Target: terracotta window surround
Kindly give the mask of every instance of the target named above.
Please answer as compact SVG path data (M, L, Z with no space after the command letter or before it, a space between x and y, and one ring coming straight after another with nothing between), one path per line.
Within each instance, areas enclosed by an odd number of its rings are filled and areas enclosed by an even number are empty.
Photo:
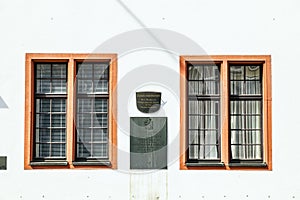
M188 55L180 56L180 135L180 170L207 170L211 169L218 170L272 170L272 109L271 66L271 55ZM220 67L220 130L221 134L220 141L220 157L218 162L207 162L192 164L188 163L188 125L188 79L187 81L188 70L187 70L189 63L204 64L215 64ZM262 159L261 163L236 163L232 162L230 150L230 93L230 66L235 65L248 65L260 65L262 68L262 116Z
M26 53L25 74L25 122L24 157L24 169L104 169L117 169L117 127L116 123L117 111L117 93L116 89L117 77L117 54L100 54L96 53L92 54L54 53ZM109 62L108 104L108 160L102 163L97 161L93 162L76 162L76 126L75 122L76 116L76 69L77 63L81 63L84 62ZM67 63L67 71L66 114L66 158L62 161L44 161L38 162L34 160L34 148L35 120L35 63Z

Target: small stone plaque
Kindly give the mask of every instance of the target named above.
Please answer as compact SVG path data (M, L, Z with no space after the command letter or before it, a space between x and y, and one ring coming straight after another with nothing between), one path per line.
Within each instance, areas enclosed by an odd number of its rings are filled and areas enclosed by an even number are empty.
M130 120L130 169L167 169L167 117L131 117Z
M136 103L138 110L144 113L152 113L157 111L160 109L161 99L161 93L159 92L136 92Z

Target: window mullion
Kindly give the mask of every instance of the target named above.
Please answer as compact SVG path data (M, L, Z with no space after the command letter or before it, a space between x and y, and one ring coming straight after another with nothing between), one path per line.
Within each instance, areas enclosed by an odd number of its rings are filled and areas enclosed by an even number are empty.
M221 160L225 165L227 169L229 162L229 123L230 119L229 106L229 93L230 89L229 78L229 68L227 60L223 60L223 63L221 63L220 71L221 75L220 78L222 79L220 80L221 86L221 122L222 126L221 131L222 129L221 136Z
M70 59L68 62L67 87L67 102L66 113L67 111L66 120L66 158L69 164L70 163L74 160L74 153L75 145L74 147L75 133L74 123L75 117L74 112L75 108L76 110L74 102L76 90L74 85L75 81L75 75L76 68L74 59Z

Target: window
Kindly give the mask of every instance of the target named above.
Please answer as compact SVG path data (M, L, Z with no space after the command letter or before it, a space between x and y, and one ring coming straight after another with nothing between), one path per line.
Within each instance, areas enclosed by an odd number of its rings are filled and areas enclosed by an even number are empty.
M116 168L116 124L115 120L116 114L116 79L117 71L115 54L26 54L25 122L25 169L48 168Z
M270 56L265 56L180 56L180 69L181 79L180 83L181 99L181 121L180 134L181 141L180 169L265 169L272 170L271 127L271 60Z

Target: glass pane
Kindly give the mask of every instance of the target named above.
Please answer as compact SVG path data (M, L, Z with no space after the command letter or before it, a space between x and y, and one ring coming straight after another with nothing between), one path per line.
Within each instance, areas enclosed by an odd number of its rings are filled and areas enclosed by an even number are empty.
M259 80L260 78L260 66L255 66L255 65L253 66L246 66L246 80Z
M39 93L50 93L50 80L37 79L36 84L37 84L36 87L36 92Z
M84 113L91 112L92 112L92 101L94 100L86 98L80 99L78 97L77 102L77 112L82 112L80 113L86 112Z
M230 66L230 80L244 80L244 66Z
M43 143L38 145L37 144L38 149L38 153L39 157L49 157L50 155L50 144L46 143L47 144Z
M105 79L108 80L108 64L106 63L100 63L102 64L98 63L100 64L94 64L94 78L98 80L103 79L101 80Z
M245 146L237 145L231 145L231 151L232 159L245 159Z
M219 112L219 102L217 101L205 101L203 102L205 106L205 114L218 114Z
M50 111L55 112L66 112L66 99L52 99L52 110Z
M244 131L231 131L231 144L243 144L245 140L244 135Z
M80 143L78 144L77 145L77 153L78 157L84 158L92 156L91 155L91 145L87 143Z
M93 144L93 157L100 157L102 158L107 157L108 153L107 146L107 144L100 144L96 143L98 144Z
M231 116L231 129L244 129L245 127L244 121L244 117L240 116Z
M52 77L55 78L66 78L66 68L67 70L66 64L53 64L52 67Z
M77 114L77 127L91 127L91 114Z
M253 100L255 101L248 101L244 102L246 103L246 113L249 114L261 114L261 101L257 101Z
M102 112L107 113L108 111L108 100L106 99L95 99L95 106L94 104L95 108L95 112L100 112L104 113Z
M49 128L50 126L50 114L36 114L36 127L45 128Z
M94 80L94 92L99 93L108 93L108 81L106 80Z
M246 84L246 94L260 95L261 93L261 82L259 81L247 81Z
M77 78L79 78L92 79L93 75L93 71L92 64L84 63L82 64L78 64L78 67Z
M50 99L36 99L36 113L42 112L46 112L46 113L50 112Z
M54 157L65 157L65 144L52 144L51 147L51 156Z
M203 129L204 127L204 116L189 116L189 129Z
M36 77L39 78L50 78L51 76L51 64L37 64L36 69Z
M92 129L77 129L77 142L82 143L91 142L92 140Z
M199 155L199 150L198 145L190 145L189 148L189 159L198 159Z
M219 78L219 70L218 66L204 66L204 80L218 80Z
M78 93L92 93L93 91L93 87L92 80L85 80L77 79L78 83L78 89L77 87Z
M205 116L205 128L208 129L217 129L218 127L218 116Z
M107 129L93 129L93 141L98 142L108 142L108 136Z
M206 131L205 134L205 144L218 144L218 135L217 131Z
M261 117L259 116L246 116L246 128L249 129L260 129L261 127Z
M94 114L93 117L93 127L107 127L107 114Z
M200 143L199 140L199 134L201 134L197 131L189 131L189 144L199 144Z
M203 80L203 66L189 66L189 80Z
M189 95L200 95L204 94L204 85L203 81L189 81Z
M35 141L39 143L40 142L50 142L50 129L36 129L35 136L35 138L36 136Z
M52 129L52 131L51 138L52 142L63 142L67 141L65 139L66 134L65 133L65 129Z
M66 123L65 125L65 114L52 114L51 125L53 127L65 127Z
M204 94L209 95L215 95L219 94L219 82L215 81L206 81L204 84L205 88L204 86Z
M245 83L242 81L231 81L230 84L230 94L233 95L239 95L244 94L245 88Z
M218 159L218 149L216 145L211 145L203 147L205 148L205 153L204 158L207 159Z
M245 101L231 101L230 104L230 114L243 114L245 113L244 109L244 105Z
M52 93L66 93L66 81L64 80L52 80Z

